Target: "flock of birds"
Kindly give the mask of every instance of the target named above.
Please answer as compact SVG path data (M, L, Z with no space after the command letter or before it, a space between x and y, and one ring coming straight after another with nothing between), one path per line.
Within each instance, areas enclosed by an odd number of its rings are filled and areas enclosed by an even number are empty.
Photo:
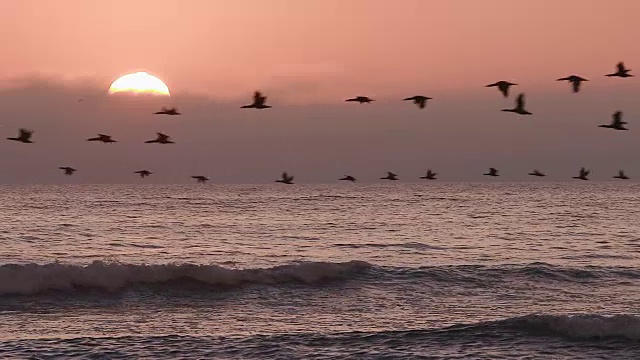
M266 104L267 97L259 91L254 91L252 103L240 108L265 109L272 107ZM612 116L612 120L610 124L599 125L599 127L617 130L628 130L624 125L628 123L622 120L622 111L616 111ZM517 96L514 108L500 110L506 112L511 112L522 115L529 115L533 114L525 109L525 94L521 93ZM570 75L556 80L569 82L574 93L579 92L582 83L589 80L576 75ZM611 77L629 78L633 76L623 62L619 62L616 66L616 71L604 76ZM33 131L21 128L17 137L10 137L6 139L23 143L33 143L32 139ZM484 87L497 87L504 97L508 97L510 88L518 84L505 81L499 81L488 85ZM405 98L402 101L411 101L421 109L425 108L430 97L419 95ZM168 144L174 144L170 137L164 133L158 132L155 139L145 141L145 143ZM109 135L105 134L100 134L86 140L91 142L112 143L118 142ZM365 96L357 96L344 101L349 102L356 102L362 104L368 104L376 100ZM182 115L175 107L169 108L163 107L160 111L153 113L159 115ZM286 184L293 184L294 177L284 171L276 182ZM583 167L573 179L588 180L589 171ZM428 169L426 175L419 178L429 180L436 180L438 174ZM395 181L399 180L398 175L388 171L386 176L379 179ZM72 175L78 170L68 166L58 167L67 175ZM495 168L489 168L488 172L482 175L494 177L499 176L499 170ZM133 172L143 178L152 175L151 171L145 169ZM202 175L190 176L199 183L204 183L210 179ZM623 170L619 170L618 174L612 178L619 179L629 179ZM542 177L547 176L542 172L536 169L527 175ZM338 180L356 182L356 178L350 175L346 175Z

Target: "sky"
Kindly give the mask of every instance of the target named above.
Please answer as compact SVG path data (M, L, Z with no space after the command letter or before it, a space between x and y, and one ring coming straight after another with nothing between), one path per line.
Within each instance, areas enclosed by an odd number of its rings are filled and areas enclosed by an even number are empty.
M547 181L569 180L582 165L593 170L593 179L608 180L620 167L640 179L640 104L640 78L606 78L620 60L640 77L640 49L637 45L639 1L551 0L466 0L444 1L414 0L272 0L267 3L257 0L149 0L96 2L80 0L10 0L0 2L0 38L5 50L0 58L0 137L10 137L22 126L35 130L33 145L0 140L0 183L120 183L141 182L131 173L144 167L156 173L144 182L187 183L192 175L208 175L213 183L264 183L273 181L286 169L301 183L334 182L346 173L374 183L389 170L398 173L402 181L414 181L431 167L445 181L497 181L480 175L490 166L501 169L501 181L535 180L525 175L534 167L549 173ZM108 85L121 75L144 70L162 79L171 90L172 98L107 96ZM257 88L264 92L273 108L266 110L239 109ZM518 92L527 94L527 107L534 115L523 117L498 110L511 107ZM621 109L631 131L625 132L598 128ZM590 79L579 94L571 94L569 84L554 80L572 73ZM508 99L483 85L503 79L517 83ZM167 146L143 144L159 130L171 135L177 144ZM400 99L418 94L434 97L423 111ZM88 143L84 140L98 133L112 134L118 144ZM183 116L164 117L151 114L163 106L179 107ZM345 103L343 99L363 94L377 100L369 105ZM63 176L57 166L73 166L79 170L72 178Z

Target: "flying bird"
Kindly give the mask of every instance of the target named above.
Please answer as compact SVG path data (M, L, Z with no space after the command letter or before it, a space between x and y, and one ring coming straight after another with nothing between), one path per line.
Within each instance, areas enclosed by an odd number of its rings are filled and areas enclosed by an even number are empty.
M361 104L365 103L369 103L376 100L374 100L365 96L359 96L345 100L347 102L357 102Z
M196 179L198 183L204 183L209 180L209 178L205 176L199 175L197 176L191 176L191 178Z
M382 177L379 179L390 180L394 181L398 180L398 175L391 172L387 172L387 176L386 177Z
M581 84L584 81L589 81L589 80L576 75L571 75L569 76L557 79L557 81L567 81L571 83L573 92L575 93L579 92Z
M339 179L339 180L346 181L356 182L358 180L354 177L349 175L345 175L344 177Z
M620 111L616 111L612 116L612 121L610 124L600 125L598 126L604 128L608 128L616 130L628 130L628 129L624 127L625 126L623 125L628 123L624 121L622 121L622 114L624 114Z
M617 176L613 176L613 178L620 179L629 179L629 177L625 174L623 170L619 170L618 174Z
M263 94L259 91L255 91L254 94L253 99L253 103L251 104L242 106L241 108L252 108L259 109L272 108L270 107L272 106L266 105L266 101L267 97L262 95Z
M431 171L433 170L429 169L428 168L426 175L422 177L420 177L420 179L435 180L436 178L437 173Z
M546 176L545 174L536 169L533 170L533 171L528 174L529 175L533 176L542 177Z
M432 98L420 95L416 95L416 96L404 98L403 101L413 101L413 103L417 105L420 109L424 109L426 106L428 100L432 99Z
M167 135L159 132L155 134L157 134L157 138L153 140L150 140L144 142L146 143L152 143L167 144L171 144L175 143L170 139L171 138Z
M180 111L179 113L176 107L169 108L163 107L162 107L160 111L153 113L156 114L175 115L181 115Z
M579 176L573 177L573 179L588 180L590 180L586 177L589 175L590 171L591 170L587 170L583 167L580 169Z
M276 182L286 184L293 184L293 182L294 176L291 176L286 173L288 172L283 172L281 175L281 179L274 181Z
M74 172L78 171L75 168L69 167L59 167L60 170L63 170L65 175L69 176L74 174Z
M519 94L516 100L516 107L512 109L502 109L501 111L509 112L513 112L522 115L529 115L533 114L524 109L525 105L525 96L522 92L521 94Z
M498 87L498 90L502 93L505 98L509 96L509 88L514 85L518 85L517 84L506 81L498 81L498 82L484 86L487 87Z
M152 174L154 174L153 173L147 170L141 170L133 172L137 174L142 178L144 178Z
M624 62L620 62L615 66L617 67L617 71L615 73L607 74L604 76L611 77L620 77L622 78L633 77L634 75L628 73L632 70L625 68Z
M19 130L19 135L16 137L10 137L6 139L25 143L33 143L31 140L32 134L33 136L33 131L22 128L20 129Z
M111 136L109 135L102 134L98 134L98 136L96 137L90 138L85 141L96 141L106 143L113 143L118 141L113 140Z
M489 172L488 173L484 173L483 175L496 177L496 176L500 176L498 174L498 170L495 168L491 168L493 167L489 168Z

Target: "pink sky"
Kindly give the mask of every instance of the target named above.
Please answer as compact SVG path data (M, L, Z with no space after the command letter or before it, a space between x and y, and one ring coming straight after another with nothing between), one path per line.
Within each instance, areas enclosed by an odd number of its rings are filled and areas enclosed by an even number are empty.
M0 60L0 106L3 110L2 137L13 136L18 127L34 127L36 144L26 145L0 140L0 182L129 182L130 172L144 167L168 177L151 177L150 182L187 182L193 173L210 175L215 182L271 182L283 170L289 170L302 182L332 181L346 172L375 181L389 169L401 174L401 179L418 177L430 166L451 180L487 180L480 175L491 165L503 169L509 179L530 180L525 173L536 167L554 174L551 179L567 179L581 166L591 167L603 180L622 167L639 179L640 127L640 49L638 45L640 1L552 0L398 0L191 0L103 0L0 1L0 37L4 50ZM164 80L174 95L170 101L185 113L181 118L161 119L150 114L163 104L153 102L131 103L107 98L107 88L119 75L145 70ZM527 92L527 107L535 114L527 119L498 111L514 103L483 85L501 79L519 83L512 93ZM264 91L275 108L263 111L240 110L257 87ZM623 110L632 132L613 132L597 128L617 110ZM157 131L167 131L178 142L172 149L141 144ZM569 85L554 79L574 73L591 79L579 94L570 94ZM109 133L122 142L107 147L83 142L100 131ZM423 111L398 99L419 93L435 98ZM626 79L605 78L621 60L639 77ZM379 100L371 105L345 104L344 98L364 94ZM61 177L55 167L70 165L82 169L72 178Z

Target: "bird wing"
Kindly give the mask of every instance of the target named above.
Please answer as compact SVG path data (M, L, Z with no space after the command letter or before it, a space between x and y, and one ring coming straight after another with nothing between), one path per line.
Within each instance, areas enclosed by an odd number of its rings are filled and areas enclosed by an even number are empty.
M578 92L580 89L580 87L582 80L578 79L574 79L573 81L572 79L572 84L573 90L574 92Z
M397 175L391 172L388 172L388 177L397 177Z
M408 97L403 99L403 101L406 101L415 100L416 97L415 96L413 97Z
M22 128L20 129L19 130L20 136L21 138L25 138L28 139L32 134L34 132L29 130Z
M622 73L626 71L626 70L625 66L623 62L619 62L617 65L618 72Z
M620 125L623 123L622 120L622 112L620 111L616 111L612 116L613 122L612 120L612 125Z
M516 102L516 106L517 108L521 108L523 109L525 105L525 98L524 94L521 94L517 97Z

